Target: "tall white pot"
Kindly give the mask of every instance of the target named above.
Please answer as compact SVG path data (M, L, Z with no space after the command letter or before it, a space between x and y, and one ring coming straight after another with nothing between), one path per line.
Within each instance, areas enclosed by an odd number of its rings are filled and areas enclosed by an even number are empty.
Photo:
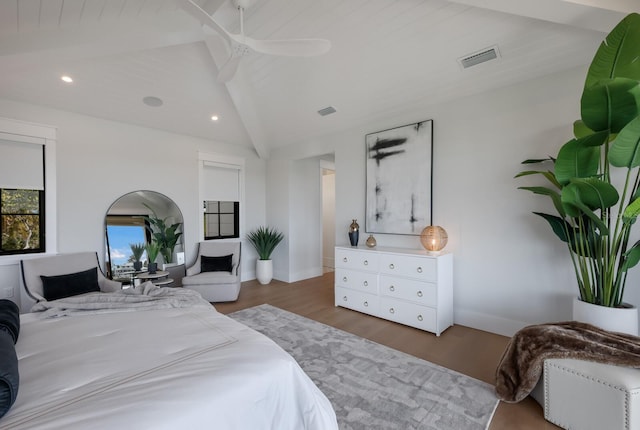
M617 332L626 333L637 336L638 334L638 309L633 306L625 304L626 307L620 308L614 308L596 305L581 301L579 298L574 298L573 307L573 319L577 321L588 323L610 331Z
M270 283L273 277L273 267L272 260L264 260L258 259L256 263L256 277L259 282L264 285Z

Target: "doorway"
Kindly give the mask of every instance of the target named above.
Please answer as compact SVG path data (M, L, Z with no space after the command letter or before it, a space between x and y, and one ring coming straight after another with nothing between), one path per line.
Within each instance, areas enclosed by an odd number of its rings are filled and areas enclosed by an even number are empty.
M322 253L322 261L323 273L334 271L335 228L335 164L333 158L333 153L331 157L323 157L320 162L322 197Z

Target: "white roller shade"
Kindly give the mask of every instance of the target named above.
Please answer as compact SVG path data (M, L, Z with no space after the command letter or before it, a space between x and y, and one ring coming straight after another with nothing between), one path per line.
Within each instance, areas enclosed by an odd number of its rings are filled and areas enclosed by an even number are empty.
M0 138L0 188L19 189L31 189L44 190L43 150L43 145L36 143L17 142Z
M224 167L210 163L204 162L203 169L203 185L202 196L205 201L232 201L236 202L240 201L240 170L232 167Z

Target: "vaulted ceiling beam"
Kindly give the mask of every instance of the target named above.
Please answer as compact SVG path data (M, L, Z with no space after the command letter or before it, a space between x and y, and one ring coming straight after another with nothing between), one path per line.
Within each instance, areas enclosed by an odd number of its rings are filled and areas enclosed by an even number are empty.
M225 84L232 101L247 132L254 148L260 158L265 159L269 157L267 147L266 134L254 102L250 95L247 85L242 73L241 65L235 76ZM218 69L226 62L230 55L229 50L225 42L218 34L203 27L204 36L204 40L211 55Z
M531 18L607 33L627 14L638 10L637 0L538 0L534 1L526 0L452 0L453 2L480 8L488 9Z

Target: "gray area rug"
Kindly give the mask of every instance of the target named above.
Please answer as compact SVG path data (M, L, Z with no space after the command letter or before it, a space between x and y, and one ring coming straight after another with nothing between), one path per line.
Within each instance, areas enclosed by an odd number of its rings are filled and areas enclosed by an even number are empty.
M341 429L389 429L480 430L488 427L498 402L492 385L346 332L269 305L262 305L232 313L229 316L269 337L295 358L303 369L333 404Z

